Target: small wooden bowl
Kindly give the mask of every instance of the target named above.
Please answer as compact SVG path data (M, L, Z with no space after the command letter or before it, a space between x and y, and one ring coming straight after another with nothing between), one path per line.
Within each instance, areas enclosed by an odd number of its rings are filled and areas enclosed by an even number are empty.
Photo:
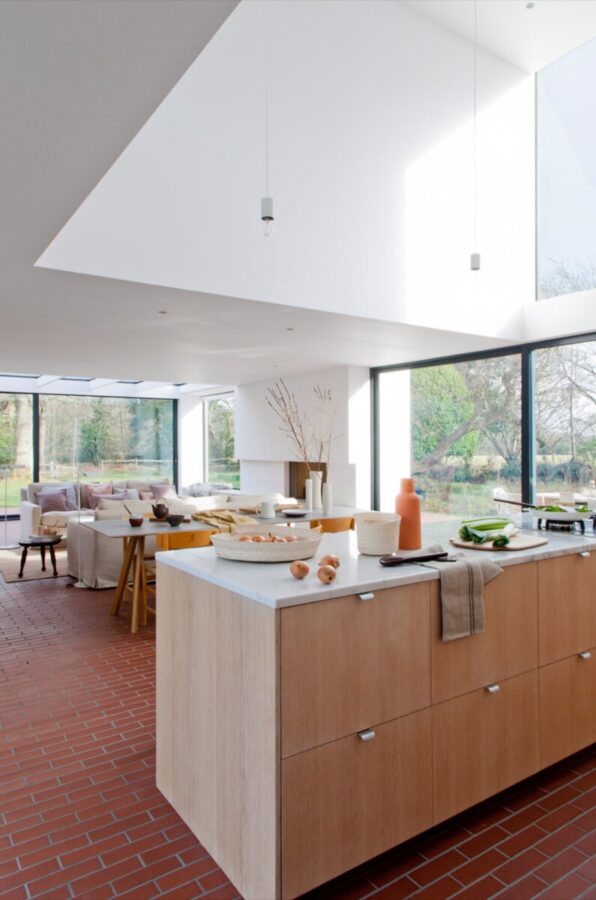
M142 525L144 521L144 517L142 516L137 516L135 517L130 517L128 521L129 521L129 524L133 527L138 527Z

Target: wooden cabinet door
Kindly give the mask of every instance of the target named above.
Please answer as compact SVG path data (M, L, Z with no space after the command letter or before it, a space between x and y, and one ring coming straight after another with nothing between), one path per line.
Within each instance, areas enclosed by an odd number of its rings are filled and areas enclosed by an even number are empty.
M539 669L541 753L541 765L545 767L589 745L596 740L596 647Z
M282 756L286 757L366 728L372 723L381 723L430 705L430 583L420 583L398 588L376 591L371 599L362 599L357 595L281 609L281 728Z
M432 708L433 734L433 780L435 821L440 822L532 774L539 769L538 672L533 671L502 682L498 686L500 691L491 693L487 687L442 703Z
M526 563L505 567L502 574L485 587L485 608L486 628L484 632L467 638L445 642L441 641L441 616L438 584L433 584L431 599L432 702L436 703L476 689L488 683L498 681L536 668L538 652L537 597L537 563Z
M282 761L282 897L293 898L380 853L430 826L432 821L431 764L431 711L427 709L374 728L374 738L365 741L357 733Z
M577 553L545 560L538 563L539 616L539 664L544 665L571 656L584 648L596 645L596 551L592 551L588 556L583 557Z

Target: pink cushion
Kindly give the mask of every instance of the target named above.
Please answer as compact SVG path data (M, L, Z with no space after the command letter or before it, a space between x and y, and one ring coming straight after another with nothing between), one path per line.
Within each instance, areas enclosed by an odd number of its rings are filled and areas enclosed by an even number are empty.
M82 485L82 503L87 508L91 508L89 496L91 493L103 495L112 494L113 492L113 486L112 481L108 483L96 484L90 484Z
M140 491L140 500L145 501L151 501L155 499L156 499L154 494L150 491Z
M174 487L172 485L162 484L151 484L150 487L155 499L176 499L177 497Z
M88 490L88 496L89 508L93 510L97 509L100 500L123 501L128 499L128 491L115 492L111 493L97 493L94 491Z
M67 490L65 488L55 491L41 491L37 496L38 501L42 514L49 512L67 511Z

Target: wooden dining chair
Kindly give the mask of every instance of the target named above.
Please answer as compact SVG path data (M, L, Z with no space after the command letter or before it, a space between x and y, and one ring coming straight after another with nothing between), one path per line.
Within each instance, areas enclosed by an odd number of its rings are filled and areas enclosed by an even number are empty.
M331 519L311 520L311 527L320 527L321 533L333 533L353 530L355 527L355 521L353 517L348 516L346 517L340 517Z

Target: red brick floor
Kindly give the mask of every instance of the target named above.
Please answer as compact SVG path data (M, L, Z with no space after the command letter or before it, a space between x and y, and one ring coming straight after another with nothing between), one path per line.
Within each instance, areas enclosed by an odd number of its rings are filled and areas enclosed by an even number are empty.
M0 581L0 896L13 898L130 897L140 900L158 896L189 898L202 896L227 900L239 894L159 793L154 785L154 635L151 628L131 637L126 622L109 616L112 592L77 591L64 579L7 585ZM464 815L314 891L309 897L354 900L370 896L391 900L411 896L430 898L457 897L552 898L596 898L596 751L593 747Z

